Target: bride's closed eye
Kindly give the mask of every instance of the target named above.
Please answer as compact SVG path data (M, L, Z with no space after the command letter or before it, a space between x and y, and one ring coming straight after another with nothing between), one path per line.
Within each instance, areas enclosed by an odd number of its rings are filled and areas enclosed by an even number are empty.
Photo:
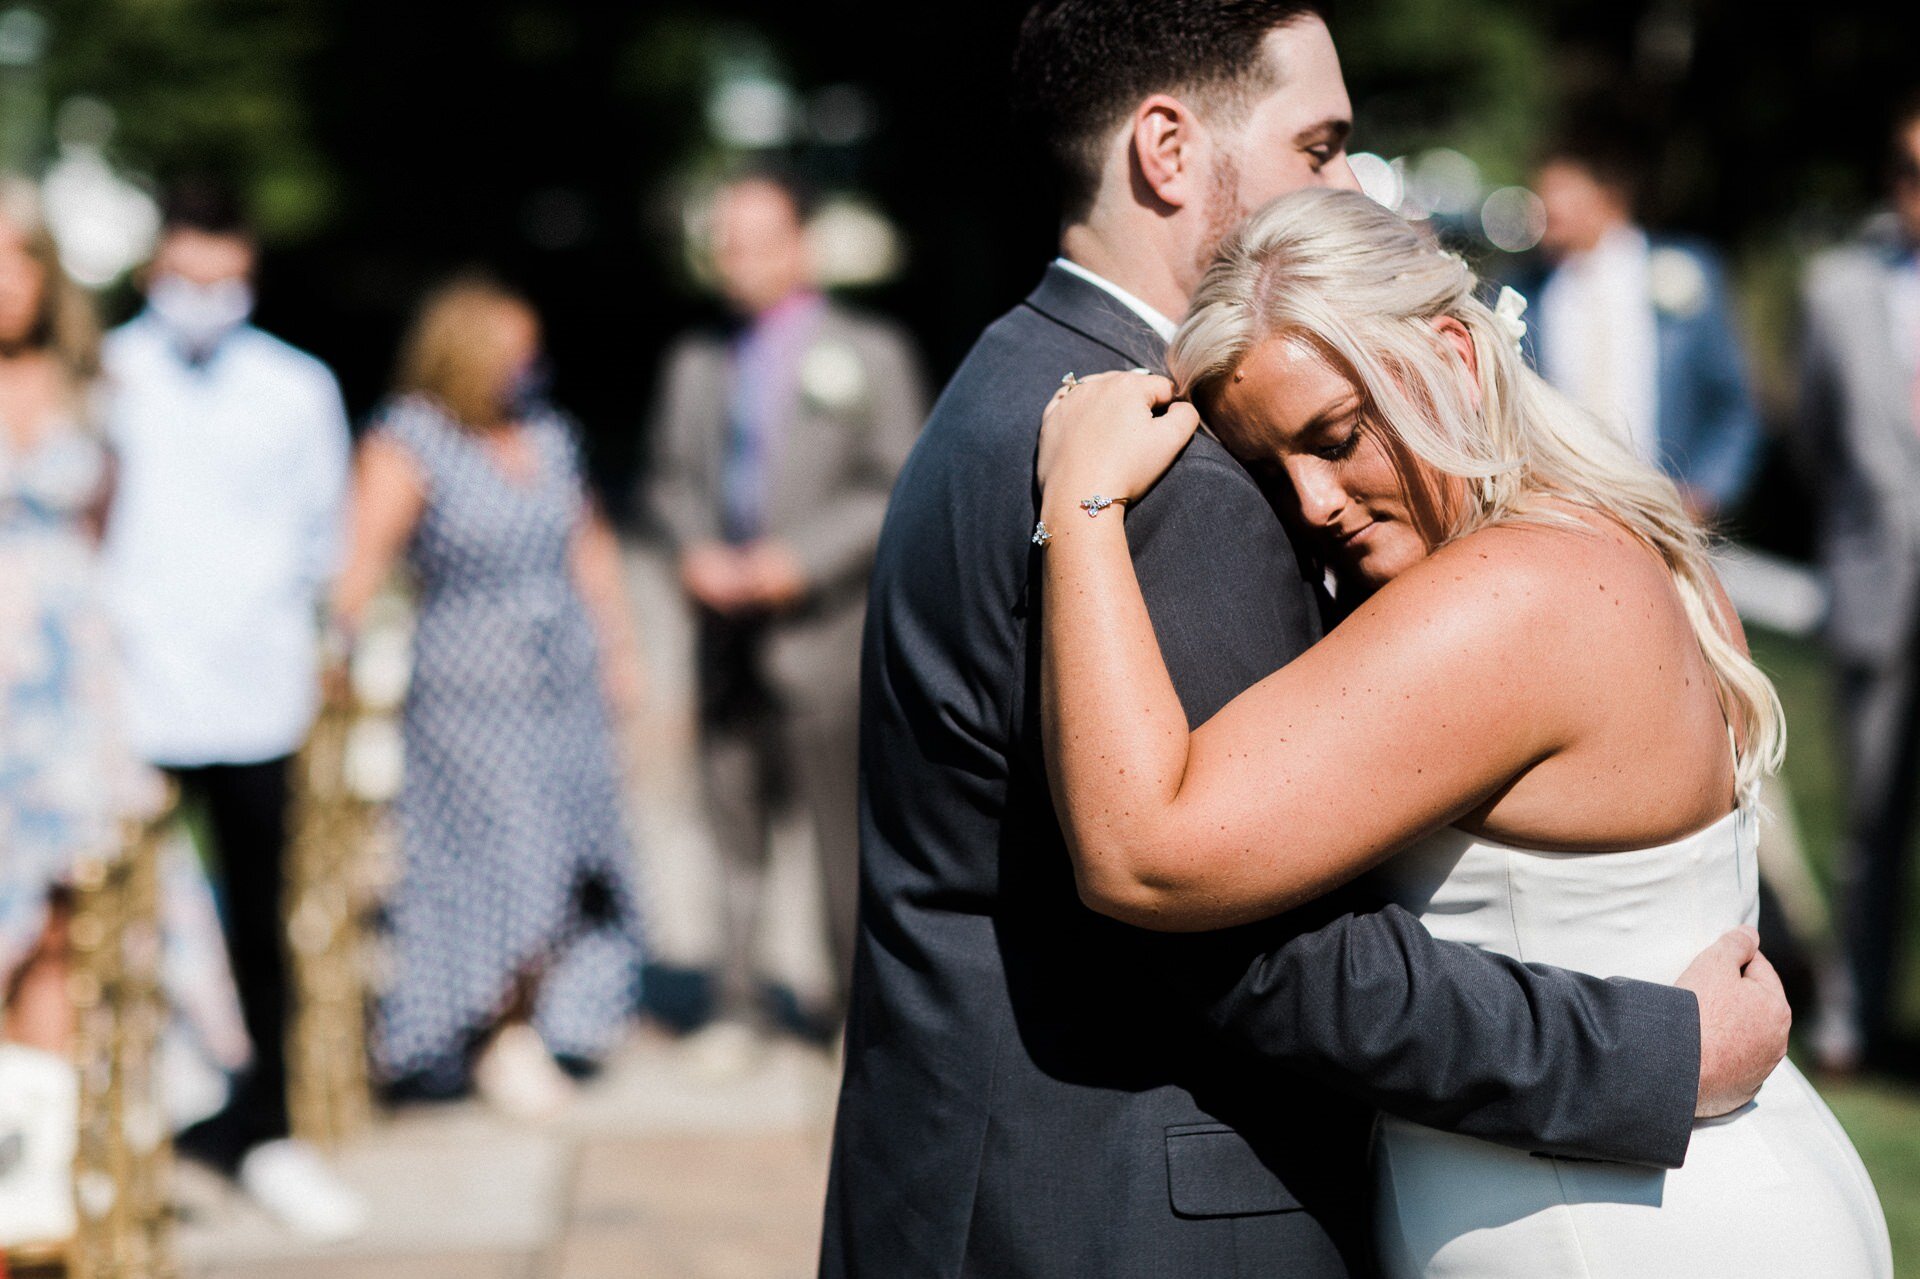
M1357 428L1343 440L1335 444L1324 446L1315 450L1316 456L1328 461L1339 462L1351 457L1357 447L1359 433Z
M1337 439L1317 447L1312 450L1316 456L1328 461L1337 462L1351 457L1357 448L1362 429L1360 420L1351 418L1346 425L1344 435Z

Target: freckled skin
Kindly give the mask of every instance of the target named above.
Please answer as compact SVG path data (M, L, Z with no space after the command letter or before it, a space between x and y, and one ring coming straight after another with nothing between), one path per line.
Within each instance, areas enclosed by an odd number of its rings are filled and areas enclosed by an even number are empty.
M1645 544L1600 512L1545 498L1571 525L1501 524L1448 543L1434 531L1433 513L1459 485L1418 466L1384 427L1366 422L1357 388L1309 347L1277 338L1257 345L1201 409L1215 432L1330 565L1358 605L1319 645L1244 693L1191 734L1169 684L1128 559L1120 521L1066 521L1042 562L1049 591L1078 605L1049 611L1044 642L1046 736L1070 747L1049 759L1084 897L1117 917L1154 928L1215 928L1262 918L1324 892L1424 833L1449 823L1527 848L1595 852L1660 845L1712 823L1732 806L1733 771L1726 726L1697 640L1666 566ZM1067 493L1143 491L1114 475L1157 475L1185 439L1149 413L1154 381L1089 381L1052 409L1040 443L1044 512ZM1105 773L1073 754L1082 727L1102 743ZM1283 850L1266 838L1276 828L1290 832Z

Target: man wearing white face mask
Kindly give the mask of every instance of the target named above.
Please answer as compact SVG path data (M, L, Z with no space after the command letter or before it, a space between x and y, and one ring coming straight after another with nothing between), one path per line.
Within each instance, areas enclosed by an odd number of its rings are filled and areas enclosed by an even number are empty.
M349 445L347 420L338 385L325 364L250 325L256 245L230 200L197 188L174 197L149 276L146 310L110 336L103 352L111 387L106 420L119 472L104 548L109 590L125 661L128 730L136 749L179 781L185 802L202 807L217 848L227 942L255 1055L225 1110L182 1134L181 1146L232 1175L290 1228L316 1238L340 1238L359 1231L366 1207L305 1145L289 1139L284 1050L288 999L281 902L290 760L310 729L317 703L316 620L318 599L337 556Z

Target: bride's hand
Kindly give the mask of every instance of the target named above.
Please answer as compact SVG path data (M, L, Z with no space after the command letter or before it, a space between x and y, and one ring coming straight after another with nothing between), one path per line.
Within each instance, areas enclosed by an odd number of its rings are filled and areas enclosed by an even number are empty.
M1096 495L1118 500L1136 500L1165 472L1188 443L1200 421L1192 404L1174 400L1174 385L1167 377L1133 372L1095 374L1057 392L1044 413L1036 469L1043 492L1052 489L1075 502Z

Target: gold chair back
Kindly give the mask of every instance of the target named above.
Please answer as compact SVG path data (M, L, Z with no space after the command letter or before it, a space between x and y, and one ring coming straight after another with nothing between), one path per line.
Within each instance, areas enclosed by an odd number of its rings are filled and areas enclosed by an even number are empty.
M75 876L71 935L75 1057L79 1087L79 1127L74 1176L77 1230L67 1258L70 1279L165 1279L178 1273L172 1250L169 1207L171 1149L156 1076L159 1040L167 1016L160 984L160 849L173 813L170 803L159 816L127 822L123 849L116 858L84 862Z
M328 698L296 763L286 895L286 924L296 1000L289 1045L289 1104L295 1135L331 1148L369 1124L372 1107L367 1065L364 925L372 894L366 850L373 806L355 793L347 770L356 711L350 694Z

